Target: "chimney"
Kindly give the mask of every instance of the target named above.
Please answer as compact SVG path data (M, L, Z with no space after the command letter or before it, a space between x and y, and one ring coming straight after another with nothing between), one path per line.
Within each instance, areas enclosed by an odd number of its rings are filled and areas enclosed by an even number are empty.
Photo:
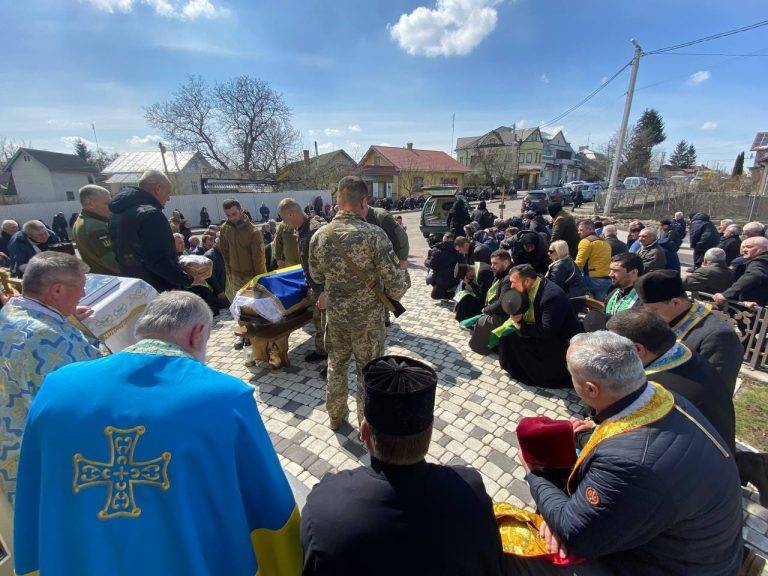
M408 150L412 150L413 148L413 143L407 143L407 148Z
M310 160L309 150L305 150L307 149L303 150L303 158L305 163L309 164Z
M315 155L316 157L319 156L318 150L318 146L317 141L314 141L314 145Z

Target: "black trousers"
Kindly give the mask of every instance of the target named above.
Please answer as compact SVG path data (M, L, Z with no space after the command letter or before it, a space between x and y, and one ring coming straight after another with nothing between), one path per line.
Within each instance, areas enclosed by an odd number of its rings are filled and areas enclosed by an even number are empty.
M456 287L454 286L447 287L439 285L434 285L430 295L432 299L440 300L447 299L452 299L455 293Z
M474 317L481 313L484 303L480 298L470 295L465 295L457 304L455 310L455 319L460 322L468 318Z
M554 339L547 340L521 337L518 333L513 333L501 338L499 342L499 359L500 367L509 373L510 377L525 384L545 388L568 388L572 386L571 378L567 368L565 357L568 346L567 342Z

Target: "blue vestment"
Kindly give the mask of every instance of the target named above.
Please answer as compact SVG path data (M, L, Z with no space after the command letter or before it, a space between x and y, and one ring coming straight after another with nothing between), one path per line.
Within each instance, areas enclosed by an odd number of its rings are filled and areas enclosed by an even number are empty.
M66 364L100 357L99 350L73 325L57 311L27 297L17 297L10 300L0 312L0 484L7 497L13 502L16 484L16 476L20 447L30 405L44 377L49 373Z
M31 409L21 455L15 519L16 569L20 575L38 570L47 576L129 575L240 576L299 575L302 561L299 540L299 515L289 486L257 410L252 388L235 378L206 367L175 346L155 340L144 340L120 353L99 360L71 365L47 377Z

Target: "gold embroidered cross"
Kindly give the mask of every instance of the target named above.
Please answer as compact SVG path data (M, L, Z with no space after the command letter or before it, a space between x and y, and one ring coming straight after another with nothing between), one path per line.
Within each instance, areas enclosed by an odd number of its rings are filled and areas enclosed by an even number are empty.
M108 485L107 499L103 509L98 512L98 518L104 520L117 517L138 517L142 511L136 504L133 491L136 484L146 484L166 490L171 486L168 477L168 467L171 456L171 452L165 452L160 456L148 461L134 461L134 453L138 440L145 431L145 426L139 426L128 429L121 429L109 426L103 431L110 444L110 457L108 462L100 462L87 459L78 453L73 456L74 469L73 490L77 494L81 489L101 484Z

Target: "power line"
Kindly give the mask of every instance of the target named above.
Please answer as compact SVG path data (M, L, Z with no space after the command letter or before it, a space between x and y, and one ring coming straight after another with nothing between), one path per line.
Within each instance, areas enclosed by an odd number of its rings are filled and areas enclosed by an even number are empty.
M633 63L629 61L599 86L576 104L549 121L539 125L539 128L543 128L551 125L561 120L585 104L610 84L614 80L626 69Z
M768 20L764 20L738 28L700 38L687 42L647 52L643 55L648 55L659 54L701 43L718 39L758 28L768 25Z
M739 57L768 57L768 54L747 53L743 54L723 53L705 53L683 52L662 52L655 55L668 55L691 56L716 56Z

